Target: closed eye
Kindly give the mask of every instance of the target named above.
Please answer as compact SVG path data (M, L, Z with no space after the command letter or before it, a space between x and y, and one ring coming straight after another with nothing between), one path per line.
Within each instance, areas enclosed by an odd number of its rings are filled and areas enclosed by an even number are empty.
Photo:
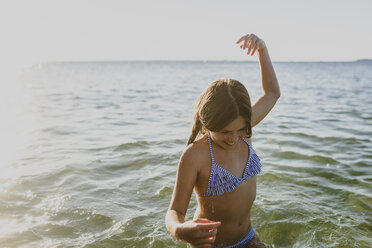
M220 131L220 133L227 134L233 132L231 131L224 130ZM246 127L244 127L240 129L237 131L240 132L246 131Z

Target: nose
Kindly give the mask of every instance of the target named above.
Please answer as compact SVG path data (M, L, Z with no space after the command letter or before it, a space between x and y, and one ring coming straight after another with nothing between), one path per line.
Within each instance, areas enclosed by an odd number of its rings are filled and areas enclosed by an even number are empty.
M234 143L238 141L239 137L239 136L238 132L234 132L230 133L230 134L228 138L228 141L231 142L232 142Z

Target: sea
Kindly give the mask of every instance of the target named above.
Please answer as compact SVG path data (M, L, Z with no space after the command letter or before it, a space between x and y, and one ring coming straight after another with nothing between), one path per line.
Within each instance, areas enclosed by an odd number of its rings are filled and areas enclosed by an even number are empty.
M172 194L178 162L191 131L194 108L197 98L210 83L221 78L233 78L245 84L253 103L262 95L259 63L242 61L103 61L97 62L54 62L37 64L24 69L17 80L2 90L0 181L0 247L82 247L86 248L147 247L188 247L185 243L178 241L167 232L164 219ZM262 122L253 128L252 144L262 163L262 171L257 177L257 196L251 212L253 226L260 239L270 247L372 247L372 63L368 61L349 62L279 62L273 63L281 89L281 96L274 108ZM186 220L191 220L197 204L194 194L190 202Z

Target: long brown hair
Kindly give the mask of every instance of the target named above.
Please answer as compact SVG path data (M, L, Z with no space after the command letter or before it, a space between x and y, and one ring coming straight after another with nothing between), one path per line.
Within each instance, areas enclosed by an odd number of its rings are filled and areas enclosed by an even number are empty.
M247 126L247 136L250 137L252 133L251 128L251 101L247 90L242 83L233 79L220 79L211 83L209 87L203 92L199 98L195 109L194 120L191 134L187 143L187 145L193 143L199 134L204 134L206 129L210 131L218 131L222 129L239 116L241 116L245 119Z

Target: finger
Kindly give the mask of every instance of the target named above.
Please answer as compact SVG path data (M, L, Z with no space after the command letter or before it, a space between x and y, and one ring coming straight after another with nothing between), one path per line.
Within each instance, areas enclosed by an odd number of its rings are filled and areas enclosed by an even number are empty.
M238 44L244 40L245 40L246 36L246 35L242 37L236 42Z
M213 245L209 244L202 244L198 245L194 245L191 247L195 248L199 248L210 247Z
M209 238L208 238L204 240L204 244L214 244L215 240L215 237L211 237Z
M243 49L245 49L251 41L251 35L247 35L246 39L243 46Z
M211 222L209 223L199 223L197 226L202 230L208 230L216 228L220 226L221 224L221 222Z
M198 218L194 220L196 223L207 223L214 222L210 220L205 218Z
M248 40L246 45L244 42L243 49L243 50L247 48L247 46L248 48L251 42L251 40Z
M219 221L203 220L198 220L197 222L197 226L204 227L203 229L212 229L217 227L221 225L221 222Z
M204 247L213 244L215 241L215 237L210 237L212 238L206 238L197 240L192 244Z
M251 42L249 45L247 54L249 55L253 45L255 44L255 40L253 38Z
M209 224L216 223L221 223L218 221L214 221L204 218L198 218L194 220L194 222L199 223L211 223Z
M251 56L253 56L257 49L257 44L254 45L256 46L254 46L252 51Z
M195 244L191 244L193 248L198 248L211 247L211 244L206 244L202 243L198 244L194 243Z
M256 43L257 39L255 38L253 38L251 43L250 44L249 48L248 46L248 50L247 54L249 55L251 50L252 50L252 48Z
M209 232L211 231L201 231L198 235L199 238L208 238L215 237L217 233L217 229L214 229L216 230Z

